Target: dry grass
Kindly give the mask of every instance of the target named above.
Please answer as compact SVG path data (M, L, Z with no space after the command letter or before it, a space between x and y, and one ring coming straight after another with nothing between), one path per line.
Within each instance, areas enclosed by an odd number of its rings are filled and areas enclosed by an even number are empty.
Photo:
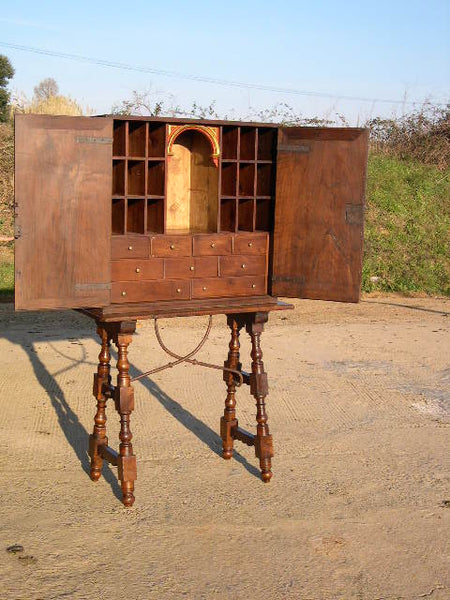
M16 97L12 108L12 113L26 113L56 115L60 115L77 116L88 115L92 113L91 109L83 106L69 96L57 95L53 95L44 98L34 97L30 101L24 96Z
M373 151L378 154L383 154L406 160L412 159L424 164L435 166L442 171L450 167L450 104L444 108L431 105L425 105L420 109L396 118L386 119L376 118L368 121L366 125L371 130L371 146Z
M13 236L14 198L14 141L13 128L11 124L0 124L0 236L8 237Z

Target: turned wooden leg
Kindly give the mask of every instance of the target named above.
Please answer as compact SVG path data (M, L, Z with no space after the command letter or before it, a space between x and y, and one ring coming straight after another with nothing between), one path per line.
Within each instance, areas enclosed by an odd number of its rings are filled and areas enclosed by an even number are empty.
M236 390L236 386L234 374L224 371L224 380L227 385L227 395L225 403L224 415L221 419L220 428L223 449L222 453L223 459L228 459L232 458L233 452L233 444L232 429L237 427L238 423L235 412L236 402L235 396ZM239 352L240 346L239 339L239 335L242 324L237 321L234 315L227 316L227 323L231 330L231 339L229 345L228 359L224 362L224 366L228 368L240 370L242 365L239 362Z
M101 346L97 371L94 375L93 395L97 400L97 411L94 420L94 430L89 439L89 454L91 459L90 472L90 476L93 481L97 481L100 477L102 472L103 460L98 451L100 445L107 445L108 441L106 434L106 398L104 394L103 385L110 383L110 335L103 327L97 326L97 332L101 339Z
M273 450L272 437L269 433L267 421L268 419L265 406L265 398L268 393L268 388L267 375L264 370L264 365L262 359L262 353L260 345L260 338L264 325L268 318L268 313L256 313L252 319L247 323L246 328L251 338L252 350L251 349L252 367L252 372L250 375L250 388L251 394L255 397L257 412L256 416L257 424L257 433L255 439L255 454L259 458L261 471L261 477L264 482L269 482L272 476L271 467L271 459L273 456Z
M130 416L134 408L134 391L130 383L129 369L130 365L128 361L128 347L132 340L132 334L135 329L135 323L121 323L121 332L118 333L116 342L118 350L118 358L117 365L118 371L117 386L115 389L115 398L116 408L120 416L120 431L119 435L120 441L118 461L118 476L121 483L123 498L123 504L126 506L132 506L135 500L134 493L134 482L137 478L136 461L131 442L132 438L132 434L130 428Z

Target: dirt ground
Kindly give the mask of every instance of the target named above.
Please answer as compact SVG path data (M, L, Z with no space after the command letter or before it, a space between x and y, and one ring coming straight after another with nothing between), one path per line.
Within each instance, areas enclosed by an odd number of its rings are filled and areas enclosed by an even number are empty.
M96 485L88 477L87 439L95 410L91 387L99 349L91 320L75 312L14 314L11 304L0 305L1 452L0 597L5 600L72 599L226 599L373 600L450 598L450 500L449 477L450 370L449 299L368 297L358 305L296 300L294 311L272 314L261 341L269 380L268 413L275 446L272 481L266 486L260 481L253 449L236 442L235 460L225 461L220 457L219 420L223 409L224 387L220 372L182 365L136 384L136 408L131 422L138 465L135 506L130 510L121 506L115 468L104 466L104 476ZM134 375L167 361L154 338L151 323L143 323L129 349ZM188 352L201 337L207 318L162 321L162 334L168 346ZM224 316L219 316L199 358L222 364L228 339ZM247 387L238 392L238 417L243 428L254 428L254 404ZM109 444L117 448L118 418L111 405L108 410ZM243 334L241 357L248 368L249 343ZM11 544L22 544L24 551L16 555L5 551Z

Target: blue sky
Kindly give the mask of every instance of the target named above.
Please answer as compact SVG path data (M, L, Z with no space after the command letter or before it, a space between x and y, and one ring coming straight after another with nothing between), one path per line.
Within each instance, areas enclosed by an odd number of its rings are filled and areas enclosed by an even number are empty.
M278 1L230 0L226 2L178 1L88 2L81 0L76 2L17 1L3 6L0 19L0 42L23 45L192 75L343 96L394 99L447 101L450 96L450 0L333 1L319 0ZM189 107L194 100L205 106L214 100L219 113L245 117L250 113L284 102L308 117L342 113L353 123L371 116L403 112L405 107L401 105L311 97L278 92L235 88L153 74L115 69L21 51L0 46L0 52L10 57L16 72L11 88L31 96L35 85L46 76L56 78L61 90L99 113L109 112L112 105L130 96L133 90L150 91L154 99Z

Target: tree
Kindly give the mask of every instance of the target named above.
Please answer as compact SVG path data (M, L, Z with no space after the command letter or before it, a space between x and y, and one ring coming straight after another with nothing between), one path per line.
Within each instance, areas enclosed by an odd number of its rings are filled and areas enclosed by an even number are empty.
M30 101L25 95L15 98L13 103L15 112L24 113L79 116L85 114L92 114L91 108L81 106L77 101L68 96L61 95L59 92L59 87L55 79L51 78L46 78L37 84L34 88L34 94Z
M7 122L9 118L9 108L10 94L7 88L9 80L13 77L14 73L14 68L6 55L0 55L0 122Z
M59 87L55 79L51 78L47 78L42 80L38 85L34 87L34 97L36 101L40 101L47 100L51 97L56 97L59 93Z

